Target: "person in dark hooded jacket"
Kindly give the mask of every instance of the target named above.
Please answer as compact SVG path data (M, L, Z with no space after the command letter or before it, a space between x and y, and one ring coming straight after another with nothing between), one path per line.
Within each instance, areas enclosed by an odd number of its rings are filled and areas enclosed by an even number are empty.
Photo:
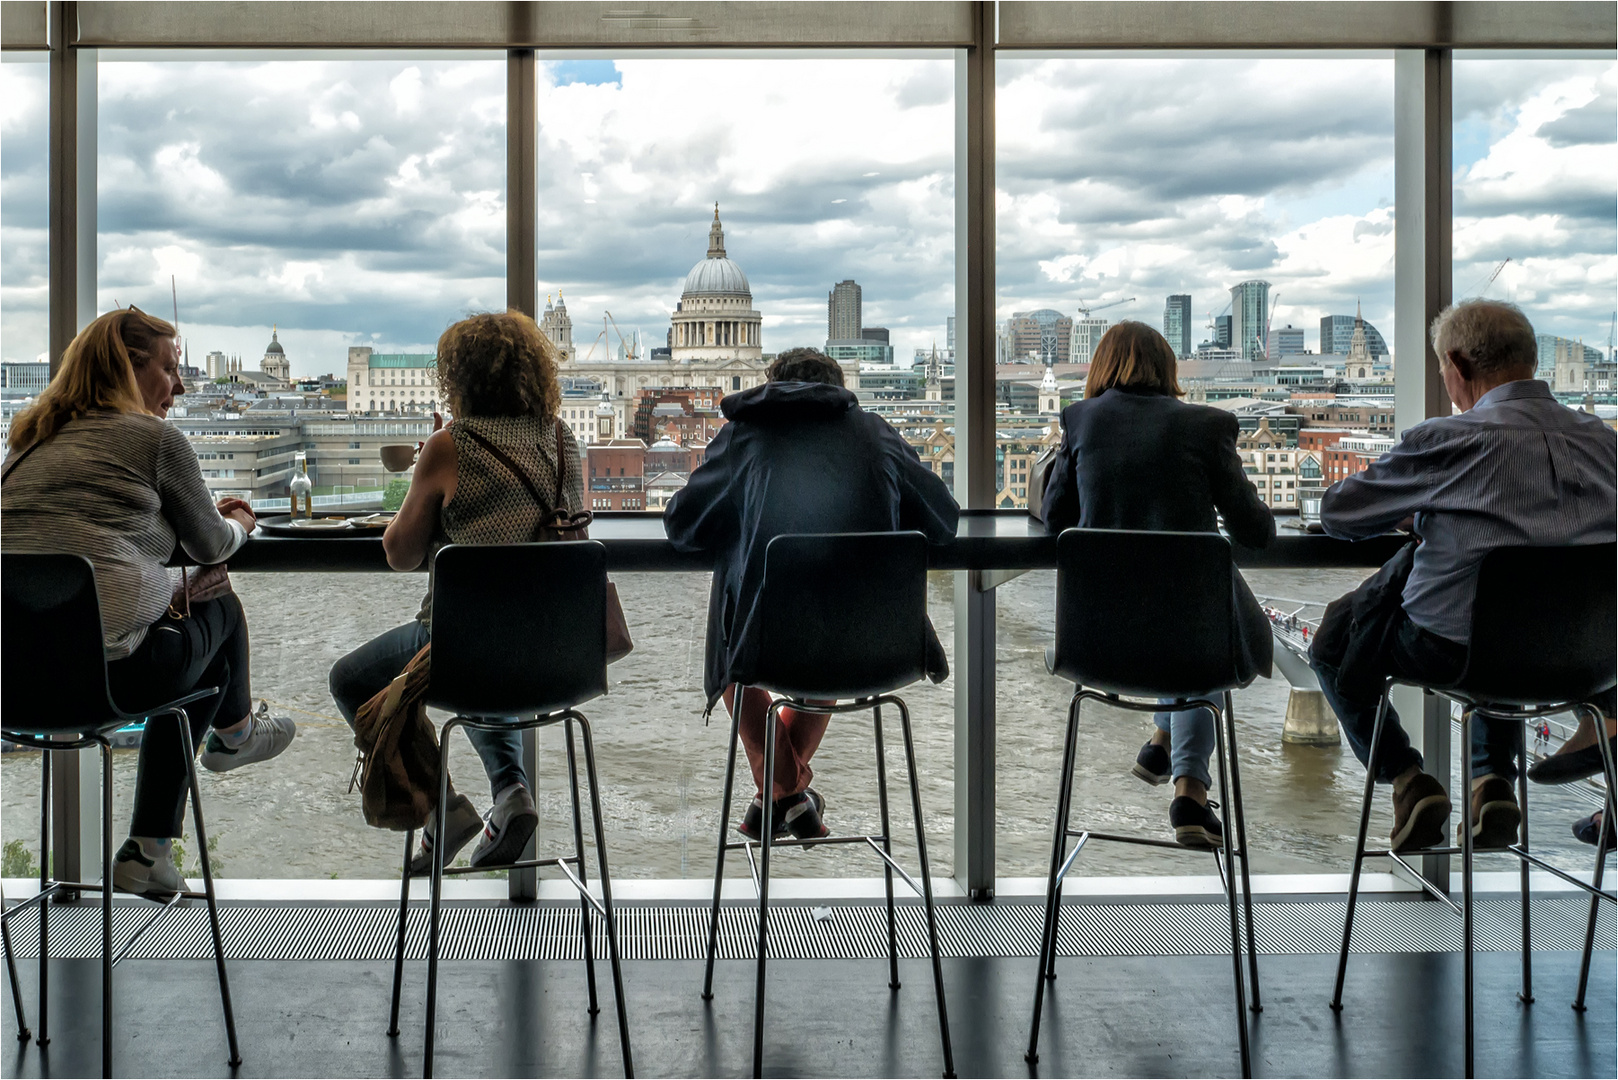
M782 353L769 367L767 384L723 398L721 409L728 421L706 450L705 460L665 510L665 530L677 550L716 553L707 629L705 688L710 711L722 696L731 710L741 709L739 728L758 791L738 830L755 839L761 829L764 723L771 695L750 687L739 704L734 701L735 685L756 654L759 599L768 542L780 534L920 530L935 544L954 538L959 510L947 486L887 422L860 409L837 363L814 349L796 348ZM783 709L774 772L774 822L802 840L826 835L820 795L810 789L810 761L824 733L829 717ZM927 674L935 683L947 677L947 660L929 624Z

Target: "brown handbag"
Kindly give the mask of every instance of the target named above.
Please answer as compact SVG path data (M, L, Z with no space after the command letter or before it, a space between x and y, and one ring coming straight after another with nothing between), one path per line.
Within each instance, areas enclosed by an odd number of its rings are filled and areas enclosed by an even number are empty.
M551 514L539 525L536 539L544 541L588 540L588 528L593 520L593 513L587 509L574 514L567 511L564 500L567 463L563 448L563 423L558 417L556 421L557 479ZM606 584L606 659L610 665L632 652L633 644L615 584L609 579ZM538 488L516 462L487 439L468 429L465 433L485 449L519 480L538 505L546 505Z
M430 644L423 647L396 678L359 708L354 719L355 744L359 752L358 771L365 821L373 827L404 831L423 827L436 805L440 782L440 760L437 734L426 713L425 697L430 677Z

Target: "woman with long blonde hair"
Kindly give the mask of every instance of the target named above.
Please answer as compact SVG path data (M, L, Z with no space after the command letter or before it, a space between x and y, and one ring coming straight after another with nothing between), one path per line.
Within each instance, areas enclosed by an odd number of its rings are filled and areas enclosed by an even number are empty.
M7 553L65 553L86 556L95 568L110 692L123 710L135 713L203 687L220 687L221 693L197 703L189 717L204 766L219 773L276 756L287 748L295 732L290 720L252 717L247 630L241 604L233 592L188 601L183 580L167 567L177 547L198 564L220 564L244 542L256 523L248 504L238 499L213 500L188 440L165 416L183 391L173 325L132 307L99 316L71 342L49 387L12 422L0 484L0 551ZM180 837L188 785L179 730L170 723L149 724L141 747L130 836L117 855L113 884L123 890L161 899L188 888L172 858L172 838Z

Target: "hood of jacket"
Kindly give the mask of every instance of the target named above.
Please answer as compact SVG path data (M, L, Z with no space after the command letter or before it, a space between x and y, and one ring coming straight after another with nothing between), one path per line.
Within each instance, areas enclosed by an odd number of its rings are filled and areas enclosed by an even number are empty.
M760 386L726 396L721 402L721 411L728 420L763 423L834 418L857 406L857 397L846 388L822 383L790 382L768 382Z

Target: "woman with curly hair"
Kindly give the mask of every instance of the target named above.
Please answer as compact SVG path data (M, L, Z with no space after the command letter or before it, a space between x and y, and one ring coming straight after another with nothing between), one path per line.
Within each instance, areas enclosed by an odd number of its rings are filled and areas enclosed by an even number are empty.
M437 380L454 418L446 427L435 413L435 430L423 444L407 496L382 541L390 566L397 570L417 570L447 543L496 544L530 542L555 508L548 503L559 487L568 513L584 510L579 448L570 430L556 421L560 402L556 349L530 317L514 312L478 314L452 325L437 342ZM537 824L537 813L522 762L520 733L467 728L465 732L485 766L494 802L485 819L465 795L450 791L444 847L445 866L480 832L483 836L470 859L473 866L504 864L519 858ZM330 672L330 688L340 712L352 724L359 707L389 684L430 639L432 578L417 618L383 634L338 661ZM411 865L412 875L430 872L435 842L430 821Z

